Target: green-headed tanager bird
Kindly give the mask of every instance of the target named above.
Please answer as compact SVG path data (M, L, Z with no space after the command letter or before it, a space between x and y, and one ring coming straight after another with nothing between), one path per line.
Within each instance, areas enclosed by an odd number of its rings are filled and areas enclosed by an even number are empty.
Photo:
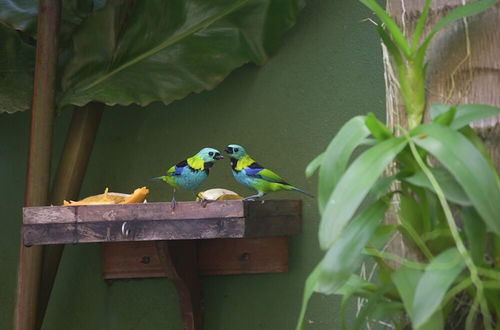
M271 192L285 190L291 190L299 192L313 198L312 195L288 183L278 175L272 171L263 167L250 157L242 146L234 144L229 144L224 150L230 158L233 175L237 182L246 187L257 191L257 194L245 198L245 199L262 198L266 193Z
M184 160L173 166L168 170L166 175L150 179L153 180L160 180L164 181L173 187L173 191L172 208L175 209L176 204L175 195L176 188L193 191L199 188L208 177L210 169L214 164L215 161L224 158L218 150L211 148L204 148L193 156Z

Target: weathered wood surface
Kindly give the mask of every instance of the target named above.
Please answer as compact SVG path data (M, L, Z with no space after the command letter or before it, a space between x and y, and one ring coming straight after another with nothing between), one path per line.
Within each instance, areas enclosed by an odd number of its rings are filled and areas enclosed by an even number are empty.
M288 271L288 237L268 237L264 238L253 238L231 239L209 240L203 240L199 242L199 248L198 265L202 275L252 274L263 273L279 273Z
M160 262L164 268L167 276L173 283L177 292L180 305L183 330L202 330L202 310L201 291L202 287L198 269L197 260L198 256L197 242L192 240L179 240L177 241L159 241L155 243Z
M89 242L107 242L195 239L230 238L280 236L296 234L300 232L301 200L271 200L250 202L241 200L212 202L205 206L196 202L178 202L175 210L171 209L170 203L157 203L114 205L33 207L23 208L23 236L25 245L82 243Z
M255 274L262 273L279 273L288 271L288 237L266 237L264 238L248 238L201 240L197 241L198 251L198 268L201 275ZM144 242L127 242L103 243L102 248L103 278L108 279L148 278L167 277L166 271L161 263L154 241Z

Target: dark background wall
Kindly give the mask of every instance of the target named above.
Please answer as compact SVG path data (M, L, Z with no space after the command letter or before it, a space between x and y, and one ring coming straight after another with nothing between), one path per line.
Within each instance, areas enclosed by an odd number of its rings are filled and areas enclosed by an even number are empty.
M229 143L242 144L261 163L277 172L290 182L311 192L316 192L316 178L305 180L304 170L309 161L323 150L343 123L351 117L371 111L384 119L384 86L380 47L374 28L363 19L370 15L357 1L309 1L297 24L287 35L279 52L263 68L249 65L236 70L215 90L190 96L168 106L153 104L146 108L130 107L108 108L105 112L82 191L82 196L100 193L108 186L112 191L127 192L146 184L151 191L148 201L165 201L171 199L171 189L161 183L147 182L149 177L161 175L171 165L207 146L223 149ZM108 329L180 329L180 320L175 291L167 279L115 281L107 283L101 279L100 247L96 244L84 244L66 247L44 326L45 330ZM303 233L290 239L290 272L285 274L205 277L203 281L206 329L219 330L290 329L294 327L299 310L304 280L321 256L317 242L318 215L315 200L289 192L272 195L267 198L304 198ZM0 116L0 329L9 329L11 323L23 195L29 116L27 112ZM312 299L308 313L308 329L338 329L338 298L318 296ZM233 182L228 160L217 163L203 188L224 187L246 195L251 193ZM54 165L62 147L71 111L65 111L56 120ZM177 199L192 200L192 193L180 193Z

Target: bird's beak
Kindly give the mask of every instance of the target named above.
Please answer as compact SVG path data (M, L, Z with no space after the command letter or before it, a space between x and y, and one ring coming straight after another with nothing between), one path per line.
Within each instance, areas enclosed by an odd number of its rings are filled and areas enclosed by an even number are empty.
M224 150L226 153L231 154L233 153L233 148L231 147L226 147Z
M223 156L221 154L217 153L214 155L214 159L217 160L223 159Z

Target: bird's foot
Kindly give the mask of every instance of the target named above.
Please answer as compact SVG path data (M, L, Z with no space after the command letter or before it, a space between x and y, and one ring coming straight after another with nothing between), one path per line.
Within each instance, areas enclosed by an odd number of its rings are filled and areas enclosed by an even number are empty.
M174 199L176 198L172 199L171 204L171 210L174 211L175 211L177 204L176 200Z
M206 207L209 203L214 202L214 201L201 198L200 200L199 198L199 202L200 202L202 208L206 208Z
M264 193L260 193L258 194L249 196L244 198L243 200L246 201L256 201L256 199L259 199L263 197L264 195Z

